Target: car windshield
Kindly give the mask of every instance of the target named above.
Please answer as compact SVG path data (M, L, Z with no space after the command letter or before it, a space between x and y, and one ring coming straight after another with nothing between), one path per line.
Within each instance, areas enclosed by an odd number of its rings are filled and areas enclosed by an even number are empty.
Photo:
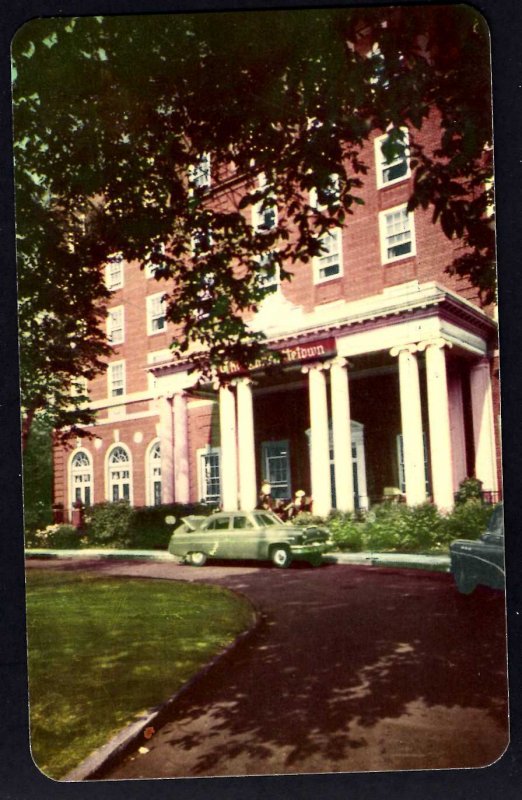
M503 534L503 505L498 505L493 512L488 525L488 531L492 533Z
M257 525L263 527L277 525L281 525L281 520L275 515L270 512L254 512L253 515Z

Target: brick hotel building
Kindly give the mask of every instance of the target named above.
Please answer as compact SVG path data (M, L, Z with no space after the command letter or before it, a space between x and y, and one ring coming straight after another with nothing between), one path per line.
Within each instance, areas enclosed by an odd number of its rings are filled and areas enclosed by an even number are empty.
M275 498L289 498L300 488L313 498L314 513L365 508L395 490L412 506L431 498L440 509L450 509L460 482L472 474L483 482L483 489L495 500L500 493L498 357L494 308L481 309L474 288L444 271L462 245L448 240L431 219L431 211L406 211L412 181L406 156L387 164L381 151L383 135L376 132L365 153L369 169L361 193L364 203L340 230L324 235L324 254L295 268L293 280L280 283L266 298L248 324L266 334L271 347L284 353L278 370L252 369L251 374L233 376L221 385L199 382L189 363L173 360L169 346L173 336L161 298L165 290L149 270L114 258L106 267L106 281L112 292L106 330L114 349L106 371L91 382L89 392L96 419L89 436L54 450L54 502L64 504L68 518L75 499L88 504L125 498L134 506L205 501L229 509L255 507L261 481L269 481ZM196 179L207 188L209 202L216 202L225 188L206 157ZM432 119L419 135L425 144L436 137ZM259 225L256 207L244 210ZM228 187L242 178L230 175L224 180Z

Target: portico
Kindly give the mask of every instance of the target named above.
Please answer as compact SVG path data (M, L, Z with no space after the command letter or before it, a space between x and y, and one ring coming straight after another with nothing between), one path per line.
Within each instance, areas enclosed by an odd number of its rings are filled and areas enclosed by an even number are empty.
M300 488L313 498L313 513L325 517L333 507L348 512L382 500L385 488L392 487L412 506L430 499L442 510L450 510L460 480L473 474L482 481L485 492L496 493L495 440L488 347L494 328L490 320L475 307L432 284L416 288L415 304L411 302L411 286L405 288L406 299L397 292L381 299L381 310L353 320L347 317L334 324L303 328L303 314L295 331L277 331L269 345L283 354L280 367L269 372L260 367L246 374L221 375L220 383L201 392L201 383L178 368L170 401L172 425L164 406L163 417L166 475L172 451L173 497L177 502L198 501L205 491L194 486L196 452L191 441L191 420L196 404L212 404L217 408L207 437L214 470L219 470L220 502L225 510L254 508L262 480L271 481L276 497L287 500ZM158 390L169 387L174 379L166 365L156 370ZM185 380L185 392L178 391Z

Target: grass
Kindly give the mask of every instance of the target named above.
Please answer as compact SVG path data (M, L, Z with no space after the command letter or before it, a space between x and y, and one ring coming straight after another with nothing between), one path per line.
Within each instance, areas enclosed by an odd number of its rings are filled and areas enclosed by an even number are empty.
M226 590L215 587L156 580L98 577L86 572L63 573L52 570L35 570L27 574L27 600L31 742L33 758L40 769L51 778L60 779L90 753L145 710L161 703L177 690L200 668L247 627L253 617L249 603Z

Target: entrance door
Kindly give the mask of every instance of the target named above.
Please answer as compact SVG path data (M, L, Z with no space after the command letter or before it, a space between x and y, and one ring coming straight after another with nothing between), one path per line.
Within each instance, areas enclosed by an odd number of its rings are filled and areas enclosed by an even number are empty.
M369 504L367 493L366 470L364 438L364 425L352 419L351 424L352 450L351 454L353 474L354 510L367 509ZM329 432L330 467L331 489L331 504L333 509L337 508L336 497L335 468L335 463L333 445L333 434L331 426ZM310 428L306 432L310 448Z
M274 499L289 499L292 495L290 472L289 443L287 439L282 441L262 442L262 472L263 480L269 483L271 487L271 494Z

